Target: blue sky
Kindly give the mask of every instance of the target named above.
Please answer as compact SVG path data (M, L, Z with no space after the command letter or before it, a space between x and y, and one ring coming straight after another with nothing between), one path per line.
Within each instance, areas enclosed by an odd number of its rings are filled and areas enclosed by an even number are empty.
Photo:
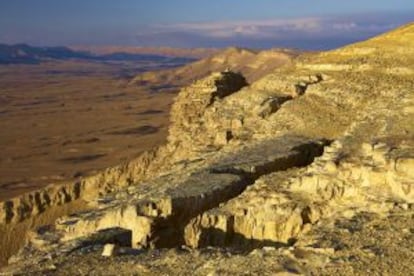
M0 0L0 43L16 43L23 42L39 45L125 45L148 46L201 47L241 46L246 47L273 47L282 46L313 49L330 48L369 37L414 20L414 0L349 0L345 1L335 0L248 0L136 0Z

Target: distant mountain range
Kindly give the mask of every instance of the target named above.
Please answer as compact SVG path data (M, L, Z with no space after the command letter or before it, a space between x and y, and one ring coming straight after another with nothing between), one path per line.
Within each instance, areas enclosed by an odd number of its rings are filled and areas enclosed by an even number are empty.
M0 44L0 64L38 64L42 62L54 60L66 60L73 59L103 62L120 62L129 61L150 62L178 64L185 64L195 60L194 58L178 57L171 57L159 55L143 54L120 52L116 52L99 55L100 54L94 54L87 51L81 51L73 50L67 47L36 47L25 44L16 44L14 45Z
M76 51L85 51L100 55L115 53L119 52L126 53L135 54L154 55L174 57L183 57L199 59L206 58L222 51L222 48L184 48L162 47L151 47L129 46L70 46L69 48Z

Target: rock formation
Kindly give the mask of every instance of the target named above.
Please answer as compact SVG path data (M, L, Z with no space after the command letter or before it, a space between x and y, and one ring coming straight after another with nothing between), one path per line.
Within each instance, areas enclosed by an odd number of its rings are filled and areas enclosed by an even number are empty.
M288 49L273 49L269 50L255 51L239 48L232 47L212 54L196 62L174 69L151 72L147 72L138 75L130 81L130 85L147 86L156 88L163 82L163 91L168 87L174 91L179 89L179 87L188 85L193 81L204 78L213 72L223 71L227 69L238 72L242 72L245 78L250 82L256 81L263 76L271 72L275 69L291 62L300 52Z
M271 73L249 85L242 75L230 72L216 73L183 89L177 97L171 112L171 125L167 144L133 162L81 182L73 196L87 199L91 210L58 219L55 224L32 231L26 245L13 257L4 271L9 273L48 272L79 274L92 263L96 275L114 272L146 274L166 273L190 275L194 273L204 275L254 273L265 275L277 273L316 274L409 274L414 256L411 247L414 243L413 223L400 217L412 218L414 198L414 125L412 121L414 110L414 25L410 24L380 37L333 51L298 57L294 62ZM29 206L16 209L5 202L2 218L4 223L38 211ZM120 246L118 259L97 259L107 243ZM40 193L33 201L50 201ZM123 263L123 268L116 270L113 263ZM396 233L400 233L401 243L395 240ZM77 264L76 270L69 264Z

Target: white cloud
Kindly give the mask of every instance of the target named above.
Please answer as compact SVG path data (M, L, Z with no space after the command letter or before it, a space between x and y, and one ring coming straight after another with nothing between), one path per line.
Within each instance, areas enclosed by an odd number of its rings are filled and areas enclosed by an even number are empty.
M275 20L242 21L212 22L182 23L178 24L153 26L151 31L158 33L181 32L195 33L206 36L213 37L222 38L236 36L259 37L268 37L276 35L278 31L295 31L312 32L321 30L323 21L319 18L301 18L297 19Z
M163 25L154 25L137 34L137 43L151 45L172 45L178 47L219 47L231 45L246 47L299 47L313 49L331 48L373 36L391 29L414 19L414 15L409 13L391 14L363 14L335 17L331 16L282 19L206 22L192 22Z
M341 22L337 23L334 23L332 26L333 29L338 30L342 30L349 31L358 27L358 25L354 22Z

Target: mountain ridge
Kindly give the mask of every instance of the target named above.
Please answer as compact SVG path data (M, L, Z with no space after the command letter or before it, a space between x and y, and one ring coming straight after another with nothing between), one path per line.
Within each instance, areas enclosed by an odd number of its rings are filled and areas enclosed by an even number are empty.
M209 74L216 71L232 70L242 72L250 82L254 81L275 69L289 62L303 52L289 49L280 49L278 48L266 50L254 50L234 47L230 47L202 59L178 68L152 72L146 72L138 75L128 83L132 86L137 86L141 85L154 86L161 82L172 88L174 92L178 87L188 85L193 81L205 77Z
M52 47L36 47L25 44L13 44L15 45L0 44L0 64L38 64L42 62L54 60L65 60L74 59L90 61L98 61L102 62L109 61L152 61L161 62L159 61L180 63L184 64L194 60L193 58L185 57L173 57L151 54L142 54L119 52L113 52L100 55L92 53L87 51L73 50L69 47L60 46Z
M99 55L103 55L112 53L117 52L121 52L135 54L150 54L166 56L173 57L188 57L196 59L202 59L217 53L222 50L218 48L183 48L161 47L146 47L124 46L69 46L69 48L76 50L83 51L87 51Z

